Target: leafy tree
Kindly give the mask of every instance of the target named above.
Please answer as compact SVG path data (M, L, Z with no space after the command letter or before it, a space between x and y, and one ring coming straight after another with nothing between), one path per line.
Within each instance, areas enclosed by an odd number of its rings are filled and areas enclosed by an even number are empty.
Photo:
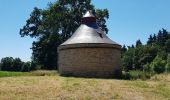
M170 72L170 54L168 54L167 62L166 67L166 71L169 72Z
M149 63L148 63L144 65L144 70L143 68L144 72L150 72L148 73L153 72L153 69L151 68Z
M0 67L2 71L21 71L25 72L29 71L37 69L36 68L36 64L35 64L32 62L23 62L20 58L6 57L1 59Z
M0 62L0 72L1 70L1 66L2 66Z
M165 50L166 52L170 53L170 37L167 41L166 39L165 46Z
M142 70L145 64L146 66L147 63L151 63L153 60L157 55L157 51L158 51L156 47L152 46L148 46L146 45L144 46L139 47L141 48L137 48L139 52L138 53L139 60L138 63L140 64L141 68L140 69Z
M142 45L140 40L138 40L137 39L136 44L135 48L132 44L132 46L127 46L128 48L126 52L122 54L122 61L124 70L129 72L134 71L134 70L138 72L142 71L145 72L146 76L148 73L149 77L151 75L153 75L153 73L161 73L165 72L166 69L167 73L170 69L169 66L170 65L169 62L170 56L168 55L170 52L170 32L164 29L160 30L159 31L157 34L151 35L150 36L148 39L147 44L143 45Z
M31 62L25 62L22 66L22 70L20 71L24 72L28 72L31 71Z
M35 70L36 70L37 64L33 61L32 62L31 60L30 71Z
M1 70L4 71L13 71L14 70L13 65L13 60L15 60L11 57L5 57L7 58L2 58L1 61Z
M106 24L106 19L110 18L109 17L109 14L107 9L95 9L95 7L91 4L91 0L58 0L53 4L49 4L48 8L43 10L38 8L34 8L33 12L31 13L30 18L26 21L26 25L21 29L20 30L20 34L22 37L27 36L37 38L37 41L34 41L32 45L33 54L32 55L32 59L36 64L41 65L42 65L43 69L57 69L57 47L63 42L69 38L81 23L81 18L84 13L88 10L92 10L92 12L96 15L97 19L97 23L107 34L108 30Z
M135 49L131 48L129 49L128 50L128 51L124 53L124 57L123 55L122 60L123 69L126 71L133 70L134 69L133 66L134 58L133 60L134 56L134 50Z
M166 61L162 59L159 55L157 55L151 64L150 67L153 68L154 71L159 74L160 73L166 72L165 71L165 67Z
M20 58L15 58L14 60L13 58L12 67L13 67L13 71L21 71L22 67L24 63L25 62L22 62Z

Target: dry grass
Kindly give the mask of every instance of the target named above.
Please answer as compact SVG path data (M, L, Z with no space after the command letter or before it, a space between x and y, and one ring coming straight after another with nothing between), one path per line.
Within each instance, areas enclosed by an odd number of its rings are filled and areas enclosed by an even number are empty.
M112 99L121 100L170 100L170 74L165 74L157 76L154 77L150 80L144 81L138 80L132 81L124 80L104 79L82 78L65 77L61 77L57 75L55 76L32 76L10 77L6 77L0 78L0 100L114 100Z

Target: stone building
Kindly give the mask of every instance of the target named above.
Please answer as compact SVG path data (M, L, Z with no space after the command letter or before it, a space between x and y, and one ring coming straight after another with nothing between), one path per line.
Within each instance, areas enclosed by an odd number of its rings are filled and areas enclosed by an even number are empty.
M102 78L109 77L115 77L120 72L120 68L121 62L120 63L121 52L120 50L121 46L107 37L105 33L97 26L96 22L96 18L92 13L88 11L83 17L82 19L82 23L78 29L76 31L69 39L59 46L58 51L59 55L58 62L58 66L60 75L69 76L88 77L104 77Z

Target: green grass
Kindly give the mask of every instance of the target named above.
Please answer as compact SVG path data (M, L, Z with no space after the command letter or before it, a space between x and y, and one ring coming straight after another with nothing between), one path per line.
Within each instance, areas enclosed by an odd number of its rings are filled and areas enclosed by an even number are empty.
M155 92L157 94L159 94L165 97L170 99L170 89L168 89L167 85L163 84L159 84L156 88L157 88L156 91L152 91Z
M0 71L0 77L5 77L18 76L27 76L31 74L28 72L14 72L4 71Z
M0 77L9 77L22 76L52 76L57 75L57 71L53 71L41 70L36 70L38 71L26 72L16 72L4 71L0 71Z
M126 80L106 79L86 78L64 77L58 75L56 71L51 71L37 70L39 71L29 72L0 72L0 73L3 77L0 78L0 100L62 100L60 99L67 100L170 100L170 74L165 74L157 75L146 80Z

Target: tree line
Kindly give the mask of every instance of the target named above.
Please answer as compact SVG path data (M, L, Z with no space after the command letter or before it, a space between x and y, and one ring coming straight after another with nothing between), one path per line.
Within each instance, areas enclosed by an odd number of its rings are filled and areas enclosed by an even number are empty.
M19 71L24 72L28 72L34 70L36 70L36 66L37 67L35 63L29 61L27 62L23 62L20 58L6 57L4 58L2 58L0 62L0 71L14 71L21 72Z
M157 73L170 72L170 32L169 32L165 29L161 29L163 30L158 30L160 31L156 34L150 35L146 44L141 44L143 43L139 40L137 40L135 45L129 46L125 46L125 44L122 48L122 64L123 70L127 72L132 71L142 71L145 73L153 73L151 74Z

